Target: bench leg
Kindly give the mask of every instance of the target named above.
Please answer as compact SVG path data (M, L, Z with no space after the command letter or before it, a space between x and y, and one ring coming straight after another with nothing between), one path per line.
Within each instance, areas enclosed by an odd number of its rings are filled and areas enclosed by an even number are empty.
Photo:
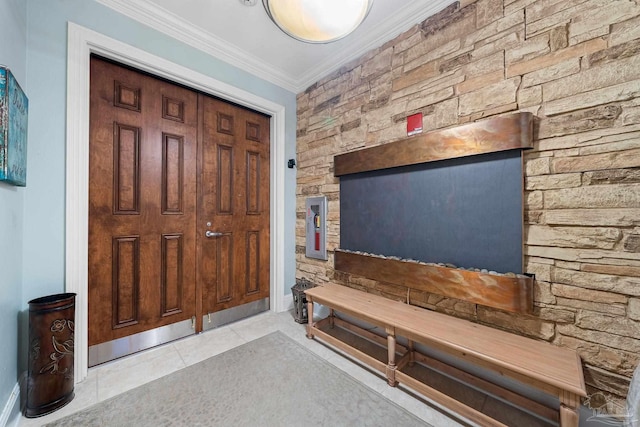
M580 401L578 396L572 393L564 392L560 397L560 427L578 427L579 423L579 413L578 409Z
M414 343L412 340L408 340L408 344L407 349L409 353L409 361L408 365L409 367L413 367L415 363L415 354Z
M577 427L579 423L579 416L577 408L572 408L568 407L561 403L560 410L560 427Z
M387 328L386 332L387 332L388 358L387 373L386 371L388 384L394 388L397 384L395 377L396 369L395 357L396 353L396 341L395 332L394 328Z
M313 302L312 300L309 296L307 299L307 313L308 317L307 330L307 335L306 333L307 338L312 339L314 338L312 331L314 323L313 318Z
M329 324L331 329L333 329L335 324L334 320L335 316L335 314L334 309L330 309L329 318Z

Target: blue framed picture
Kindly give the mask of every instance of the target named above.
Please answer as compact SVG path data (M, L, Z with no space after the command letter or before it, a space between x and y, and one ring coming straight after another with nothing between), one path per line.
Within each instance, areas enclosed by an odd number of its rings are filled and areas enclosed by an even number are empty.
M28 99L8 68L0 66L0 181L4 181L17 186L26 186L27 135L28 113Z

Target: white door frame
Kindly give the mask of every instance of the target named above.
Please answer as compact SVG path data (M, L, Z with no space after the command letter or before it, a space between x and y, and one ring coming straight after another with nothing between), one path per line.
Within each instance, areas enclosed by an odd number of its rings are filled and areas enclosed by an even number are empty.
M284 291L284 246L282 237L284 229L285 107L182 66L73 23L68 22L66 157L66 181L65 284L66 292L76 292L75 341L75 381L79 382L85 379L88 373L88 213L90 54L95 53L153 74L236 103L271 116L270 201L271 222L270 229L270 311L280 312L285 310Z

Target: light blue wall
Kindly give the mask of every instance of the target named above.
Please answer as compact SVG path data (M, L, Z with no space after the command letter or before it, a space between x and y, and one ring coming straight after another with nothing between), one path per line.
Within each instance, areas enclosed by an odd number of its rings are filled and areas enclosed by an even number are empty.
M27 48L28 78L32 83L30 105L29 191L25 199L24 264L23 277L24 283L23 300L63 291L64 285L65 160L65 118L67 21L70 21L171 61L240 88L286 107L286 158L295 157L295 131L296 121L295 94L240 70L125 17L93 1L83 0L28 0L28 44ZM285 280L289 283L295 282L295 248L294 243L295 203L295 173L287 170L285 180L287 229L283 236L286 256Z
M0 347L0 411L3 409L18 378L18 318L22 305L21 299L23 278L22 269L22 246L24 199L28 188L15 187L0 182L0 335L3 343ZM27 6L23 0L0 0L0 64L9 67L23 89L29 95L30 91L26 81L26 60Z

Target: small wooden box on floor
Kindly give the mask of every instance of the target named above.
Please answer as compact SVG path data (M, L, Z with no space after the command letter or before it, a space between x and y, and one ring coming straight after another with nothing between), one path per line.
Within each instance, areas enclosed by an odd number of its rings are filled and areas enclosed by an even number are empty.
M404 384L421 393L428 398L481 425L504 426L504 424L452 398L404 373L403 368L425 358L414 350L414 343L422 344L536 388L559 398L560 407L557 419L562 427L578 427L580 396L586 396L581 360L575 351L474 323L466 320L427 310L336 284L326 284L306 291L308 306L308 338L317 337L385 374L390 385ZM335 323L334 310L382 328L386 334L388 359L386 364L319 329L324 325ZM313 302L324 305L331 309L331 316L318 322L313 321ZM404 353L396 362L396 351L405 348L396 344L397 336L405 337L409 341ZM367 335L367 331L351 325L350 329Z

